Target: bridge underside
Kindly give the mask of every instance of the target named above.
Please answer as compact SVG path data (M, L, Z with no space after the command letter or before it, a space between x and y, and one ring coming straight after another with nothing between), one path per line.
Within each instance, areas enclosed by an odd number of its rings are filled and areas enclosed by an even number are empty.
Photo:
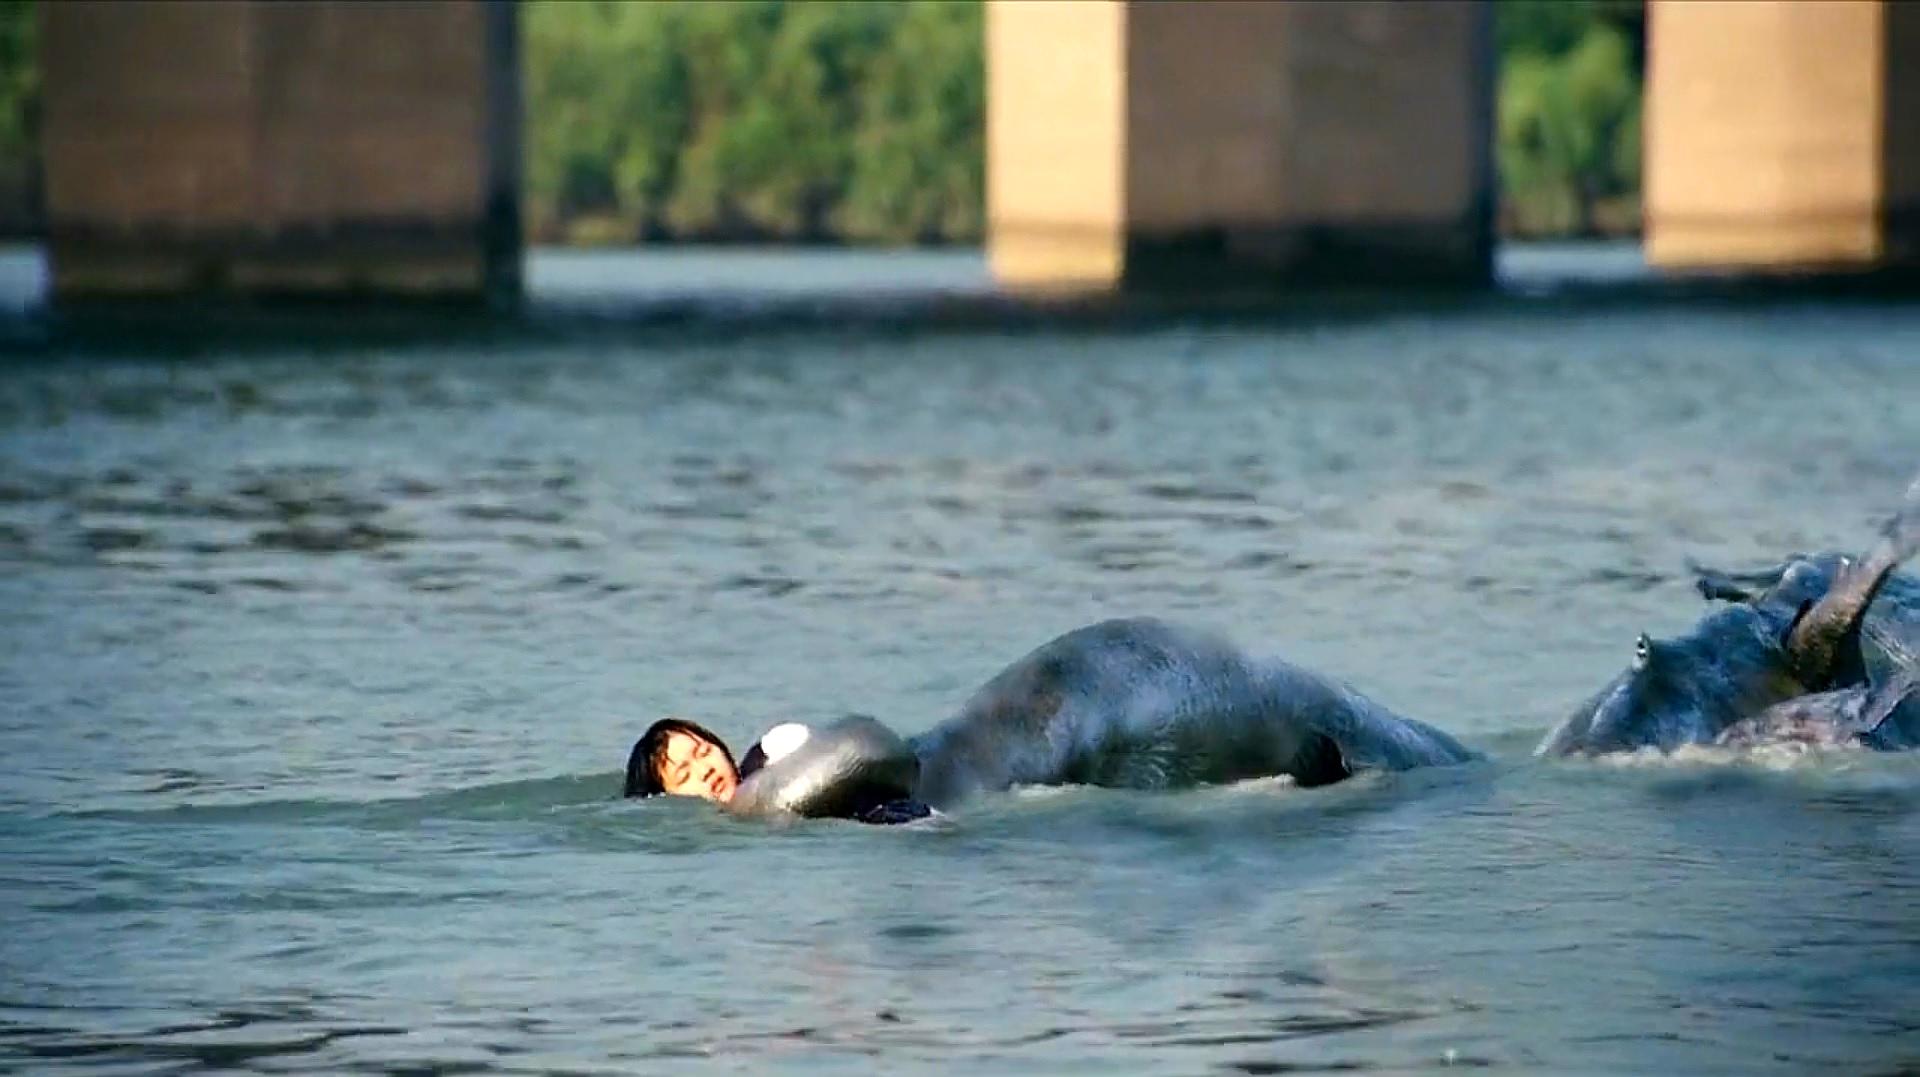
M230 292L334 295L360 293L471 297L517 290L521 248L517 212L519 155L516 13L509 5L461 0L395 3L170 0L166 2L43 3L44 151L49 245L55 293L62 297Z
M989 243L995 274L1008 285L1039 290L1210 289L1312 283L1488 280L1492 235L1490 5L1477 0L1449 3L1093 3L989 0ZM1920 3L1885 0L1650 0L1644 199L1648 257L1656 268L1737 274L1842 273L1920 268Z
M1487 0L1155 3L1138 0L988 0L988 250L997 278L1021 290L1247 291L1297 284L1485 283L1490 279L1494 196L1492 6ZM41 4L46 216L56 295L305 294L510 295L519 289L520 83L516 8L507 0L171 0ZM1660 269L1808 273L1920 268L1920 4L1880 0L1650 0L1644 200L1649 259Z
M1493 181L1491 167L1492 60L1488 3L1423 3L1079 3L1072 0L991 0L987 14L990 261L1003 283L1042 290L1231 288L1299 281L1486 281L1490 278Z

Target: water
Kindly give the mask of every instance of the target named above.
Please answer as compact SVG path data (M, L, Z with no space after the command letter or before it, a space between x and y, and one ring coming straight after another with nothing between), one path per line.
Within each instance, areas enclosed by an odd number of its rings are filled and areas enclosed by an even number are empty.
M0 361L0 1070L50 1072L1242 1072L1486 1067L1527 1072L1895 1072L1920 1062L1920 758L1834 754L1611 765L1533 762L1537 735L1629 658L1637 632L1678 633L1699 613L1682 561L1761 562L1798 548L1861 545L1920 463L1920 307L1802 304L1584 309L1515 303L1323 324L992 333L763 332L712 340L615 328L453 343L148 353L139 345ZM1490 752L1488 764L1301 791L1275 781L1162 795L1071 788L988 797L931 827L745 823L695 803L614 800L630 739L662 712L697 716L741 746L772 722L869 711L906 733L933 725L998 668L1054 634L1101 617L1142 612L1191 621L1337 676Z

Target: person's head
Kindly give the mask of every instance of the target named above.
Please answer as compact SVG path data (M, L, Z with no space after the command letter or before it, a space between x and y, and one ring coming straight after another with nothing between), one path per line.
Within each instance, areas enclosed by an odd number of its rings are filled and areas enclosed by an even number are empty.
M654 723L636 742L629 757L624 788L625 797L643 797L663 794L696 796L723 802L731 798L739 782L739 772L727 747L717 735L694 722L677 718L665 718Z

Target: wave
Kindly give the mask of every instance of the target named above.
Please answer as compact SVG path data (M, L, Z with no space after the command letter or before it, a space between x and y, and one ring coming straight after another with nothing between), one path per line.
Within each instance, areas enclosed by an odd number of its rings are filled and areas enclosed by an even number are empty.
M152 809L96 809L53 812L56 817L145 824L289 823L346 824L416 823L431 820L506 821L538 818L565 809L619 802L620 776L616 771L491 783L413 796L354 800L331 798L292 798L250 802L182 803Z
M1023 829L1065 816L1089 816L1107 821L1215 821L1224 826L1247 814L1296 813L1337 815L1465 790L1483 790L1506 780L1608 782L1639 774L1658 783L1753 784L1815 793L1888 794L1920 801L1920 753L1885 753L1851 747L1776 745L1742 749L1691 745L1670 754L1649 750L1593 758L1545 761L1526 759L1516 751L1522 736L1484 742L1491 758L1475 765L1391 774L1365 774L1325 789L1303 789L1281 776L1179 790L1124 790L1081 785L1019 786L1005 793L979 795L917 830L941 830L976 822L982 827ZM176 803L161 807L64 810L44 813L45 818L145 825L298 825L399 829L434 824L493 823L554 823L612 831L764 830L766 825L735 820L699 801L674 798L638 802L620 798L620 773L608 771L488 783L412 796L361 799L293 798L248 802ZM802 827L842 828L848 824L817 820Z

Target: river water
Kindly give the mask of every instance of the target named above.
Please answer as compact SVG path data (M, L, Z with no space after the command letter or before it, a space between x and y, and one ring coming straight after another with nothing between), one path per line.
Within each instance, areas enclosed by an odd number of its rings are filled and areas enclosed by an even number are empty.
M1920 758L1837 753L1602 764L1533 761L1537 736L1629 658L1637 632L1680 633L1701 613L1683 559L1745 564L1816 546L1862 547L1920 463L1920 306L1808 302L1559 306L1522 300L1327 320L1004 331L581 331L404 343L40 350L0 365L0 1068L20 1072L1292 1072L1480 1067L1547 1073L1897 1072L1920 1062ZM630 740L658 714L694 715L742 746L770 723L870 712L905 733L930 727L1005 663L1075 625L1133 613L1190 621L1333 675L1488 752L1488 763L1299 791L1275 780L1165 795L1084 789L1015 791L909 827L736 822L699 803L616 799Z

